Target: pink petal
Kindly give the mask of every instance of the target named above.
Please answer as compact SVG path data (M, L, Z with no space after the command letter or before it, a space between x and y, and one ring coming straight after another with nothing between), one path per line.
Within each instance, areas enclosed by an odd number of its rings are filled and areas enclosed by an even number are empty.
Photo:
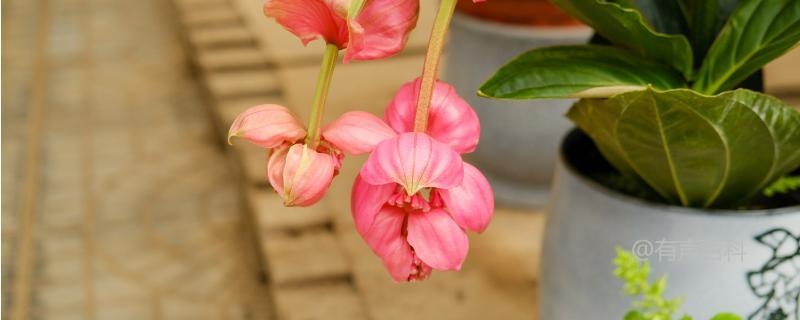
M267 163L267 176L270 183L274 190L282 197L284 197L283 174L286 163L286 157L290 146L283 146L272 150Z
M402 209L390 206L385 206L380 211L375 218L367 233L363 235L364 239L375 254L379 256L395 281L400 282L407 281L412 270L413 258L414 256L412 250L402 233L402 229L406 214Z
M352 2L352 0L323 0L328 7L332 8L333 12L340 17L347 18L347 15Z
M459 153L468 153L474 151L478 143L480 135L480 123L477 115L467 102L458 95L453 87L441 81L437 81L429 111L429 117L427 133L436 139L449 145ZM387 108L385 115L386 122L397 132L413 132L421 78L403 85Z
M436 209L427 212L417 212L409 214L407 228L408 232L407 239L418 257L426 264L438 270L459 270L465 260L469 247L467 235L444 210Z
M407 41L409 32L416 26L419 9L419 0L369 0L355 20L350 20L350 37L349 48L344 57L345 64L351 60L370 60L388 57L398 53L404 48Z
M323 197L330 185L334 176L335 161L330 154L315 151L302 144L297 144L289 148L286 158L283 173L283 197L285 206L301 206L303 207L313 205Z
M373 222L376 215L386 203L389 198L394 192L396 184L387 184L375 186L366 183L359 175L355 180L351 196L351 207L355 224L358 231L363 237L366 234Z
M229 131L228 139L230 144L231 137L240 137L245 139L252 143L265 148L275 148L286 142L293 143L305 137L307 132L288 109L279 105L266 104L257 106L250 108L238 116L234 121Z
M446 189L435 189L441 195L447 209L457 224L463 228L478 232L483 232L488 225L492 217L494 209L494 199L493 192L488 181L478 169L469 164L464 163L464 177L462 183L454 188Z
M381 119L367 112L353 111L344 114L336 120L325 127L322 132L323 138L333 144L338 148L348 153L356 155L371 151L381 142L397 135L396 133Z
M432 187L448 189L460 184L464 174L463 163L459 155L448 146L433 139L428 135L420 133L403 133L397 137L384 141L377 146L362 168L360 173L365 182L374 185L397 183L404 187L408 195L413 195L424 188Z
M329 4L319 0L270 0L265 3L264 8L265 15L273 18L287 30L299 37L305 45L321 36L327 43L331 43L336 45L342 49L347 47L348 43L348 36L349 32L345 18L339 16Z

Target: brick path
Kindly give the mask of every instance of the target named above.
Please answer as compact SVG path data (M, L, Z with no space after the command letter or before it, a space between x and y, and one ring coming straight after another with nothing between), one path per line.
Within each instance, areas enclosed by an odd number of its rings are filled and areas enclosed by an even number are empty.
M269 298L259 277L254 246L242 215L239 194L225 159L212 137L213 133L191 76L187 71L168 1L160 0L3 0L3 95L2 124L3 316L12 319L261 319L269 314Z

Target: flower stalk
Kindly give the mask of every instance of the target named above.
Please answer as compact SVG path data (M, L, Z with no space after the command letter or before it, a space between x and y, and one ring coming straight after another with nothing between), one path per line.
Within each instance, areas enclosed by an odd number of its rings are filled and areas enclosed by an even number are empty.
M351 19L355 19L364 7L366 3L366 0L353 0L348 10L348 18Z
M309 148L316 149L320 141L321 128L321 124L324 113L325 105L334 69L338 55L339 49L337 45L330 43L326 45L320 69L308 125L308 134L305 141Z
M427 128L428 116L439 68L441 57L450 23L452 19L456 6L457 0L441 0L440 4L431 34L423 69L420 92L417 104L414 127L415 132L426 132Z

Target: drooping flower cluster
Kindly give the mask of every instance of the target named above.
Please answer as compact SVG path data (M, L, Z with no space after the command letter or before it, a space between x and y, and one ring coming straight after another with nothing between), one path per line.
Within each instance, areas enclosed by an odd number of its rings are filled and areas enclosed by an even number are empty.
M306 44L319 37L327 43L308 128L304 127L286 107L269 104L252 107L237 117L230 129L229 138L240 137L270 151L266 172L270 183L288 206L310 206L321 199L340 170L345 153L354 155L371 153L354 184L351 202L356 229L380 258L396 282L425 280L433 270L459 270L465 259L469 248L466 230L481 232L488 226L494 211L493 194L488 182L478 169L464 162L461 155L475 150L480 134L480 125L476 114L451 86L435 80L447 26L456 0L442 0L422 78L403 85L386 110L383 120L369 113L357 111L347 113L320 130L320 123L331 76L339 50L347 49L343 60L368 60L388 57L401 51L417 21L420 0L268 0L264 7L265 15L272 17Z
M348 141L341 140L335 145L320 137L318 132L307 132L305 127L283 106L267 104L250 108L236 118L230 129L228 138L241 137L259 146L271 150L266 172L271 185L283 199L286 206L311 206L323 197L340 168L343 157L342 150L351 150ZM345 60L368 60L384 58L396 54L405 46L409 33L416 24L419 8L419 0L368 0L356 17L348 17L351 0L272 0L265 3L264 12L300 38L305 44L319 37L339 49L347 49ZM337 53L335 49L327 59L332 70ZM319 118L324 105L324 99L312 107L320 110ZM327 90L327 84L318 84L318 90ZM316 119L309 119L310 127ZM352 130L360 130L356 125Z
M435 87L426 132L413 132L415 113L420 83L419 79L403 86L387 109L385 115L385 123L373 115L361 112L348 112L326 129L325 138L334 143L361 141L351 153L372 152L354 184L352 196L352 212L358 231L374 252L380 257L395 281L413 281L427 278L433 270L459 270L467 254L468 242L465 230L481 232L488 226L494 207L493 194L488 182L478 169L462 161L460 154L474 151L479 139L480 125L476 114L451 86L438 82ZM351 135L357 131L343 129L353 127L345 124L359 123L358 137Z

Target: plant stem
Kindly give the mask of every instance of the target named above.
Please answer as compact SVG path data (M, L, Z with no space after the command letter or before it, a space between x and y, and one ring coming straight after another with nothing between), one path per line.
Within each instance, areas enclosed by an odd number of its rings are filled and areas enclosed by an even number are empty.
M424 64L420 91L415 118L415 125L414 127L416 132L425 132L427 129L428 115L437 76L442 53L450 23L456 6L457 0L441 0L429 42L428 48Z
M366 0L352 0L351 5L348 10L348 19L355 19L361 11L366 3Z
M327 44L321 65L309 120L308 129L308 133L305 142L309 148L314 149L319 145L321 132L320 128L323 116L327 97L335 64L338 56L339 48L334 44Z

